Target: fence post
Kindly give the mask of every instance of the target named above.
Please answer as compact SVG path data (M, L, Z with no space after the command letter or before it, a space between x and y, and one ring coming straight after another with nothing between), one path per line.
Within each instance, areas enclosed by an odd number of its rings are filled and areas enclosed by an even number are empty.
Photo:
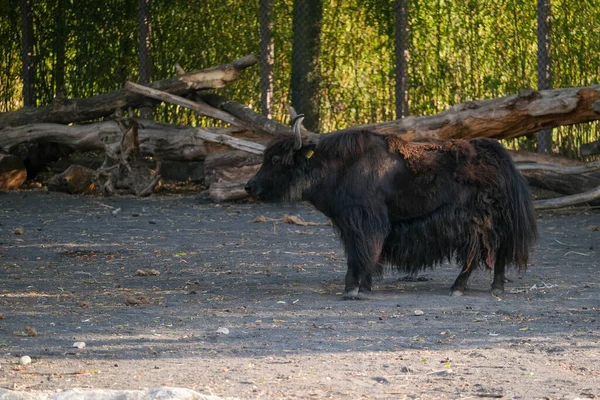
M260 73L261 95L261 102L262 114L269 119L272 118L273 82L274 45L272 35L273 24L272 17L273 0L260 0L260 14L259 18L260 32Z
M395 92L396 118L399 119L409 116L408 101L408 73L409 51L409 37L408 14L408 0L395 0L395 77L396 85Z
M151 39L150 8L149 6L150 0L138 0L138 23L139 55L139 80L141 84L146 84L151 82L152 68L152 63L150 51L151 45ZM141 118L152 119L152 107L145 106L140 109Z
M538 83L538 91L552 88L551 77L551 59L550 52L551 18L551 0L538 0L537 5L537 10L538 24L537 29L538 51L537 65ZM540 153L552 153L552 129L545 129L538 132L538 142L537 151Z

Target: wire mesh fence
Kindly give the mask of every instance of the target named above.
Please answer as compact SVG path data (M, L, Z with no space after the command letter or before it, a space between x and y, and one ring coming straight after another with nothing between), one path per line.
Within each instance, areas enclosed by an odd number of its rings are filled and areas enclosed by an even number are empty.
M151 65L151 80L163 79L175 75L174 65L178 63L187 71L219 65L248 54L259 54L260 66L246 70L239 81L220 90L221 94L282 122L288 122L287 104L300 104L299 113L312 107L318 115L315 131L326 132L351 126L395 119L397 115L431 115L461 102L502 96L528 88L581 86L596 83L600 74L600 39L591 21L600 19L600 10L593 1L539 0L549 15L541 21L552 22L551 29L538 31L539 6L527 0L445 2L434 0L366 0L361 2L309 0L294 0L246 2L235 0L191 0L184 2L107 0L35 0L33 4L36 72L36 105L48 104L60 91L67 97L84 97L121 88L125 80L144 81L144 65ZM0 0L0 111L15 110L23 105L22 90L20 0ZM527 137L512 140L509 145L531 150L545 148L576 157L578 145L599 138L598 124L553 129L551 147L548 134L540 136L540 141ZM174 106L160 106L154 113L155 119L176 124L215 124ZM138 34L142 21L147 21L149 62L141 49ZM140 5L147 4L147 18L143 18ZM537 47L542 38L549 47Z

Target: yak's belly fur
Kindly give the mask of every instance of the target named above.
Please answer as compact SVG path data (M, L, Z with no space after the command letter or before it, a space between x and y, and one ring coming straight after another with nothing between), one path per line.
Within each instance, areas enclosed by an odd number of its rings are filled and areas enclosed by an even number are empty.
M446 261L454 261L463 265L469 262L479 264L480 258L487 259L489 250L484 243L494 240L492 232L488 232L487 237L482 236L483 232L479 231L471 216L463 211L454 210L449 206L444 206L425 216L400 222L396 221L390 227L390 232L385 241L381 256L382 264L388 264L400 271L408 273L415 273L429 267L434 267ZM383 271L379 270L373 272L379 274Z

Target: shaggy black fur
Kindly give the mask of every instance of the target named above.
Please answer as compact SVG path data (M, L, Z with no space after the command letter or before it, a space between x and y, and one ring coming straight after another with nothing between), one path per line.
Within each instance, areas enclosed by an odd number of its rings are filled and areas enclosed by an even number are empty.
M345 289L347 298L357 298L359 292L371 291L372 276L382 274L384 265L390 264L400 271L412 273L451 259L463 268L450 291L457 296L463 293L472 270L482 265L494 270L492 292L496 294L503 292L506 265L513 264L520 269L526 269L530 250L537 237L537 229L530 193L526 182L514 166L508 154L497 141L488 139L458 140L439 145L409 143L392 136L377 135L367 131L355 131L346 133L325 135L318 143L305 143L300 150L294 152L294 136L283 136L273 141L264 152L264 161L259 173L248 182L246 189L253 197L268 201L286 201L307 200L331 219L343 242L348 260Z

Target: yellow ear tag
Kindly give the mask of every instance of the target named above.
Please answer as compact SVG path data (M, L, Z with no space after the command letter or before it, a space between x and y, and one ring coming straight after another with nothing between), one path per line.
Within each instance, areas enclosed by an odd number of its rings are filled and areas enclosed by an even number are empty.
M309 159L314 155L314 151L313 150L309 150L306 155L306 158Z

